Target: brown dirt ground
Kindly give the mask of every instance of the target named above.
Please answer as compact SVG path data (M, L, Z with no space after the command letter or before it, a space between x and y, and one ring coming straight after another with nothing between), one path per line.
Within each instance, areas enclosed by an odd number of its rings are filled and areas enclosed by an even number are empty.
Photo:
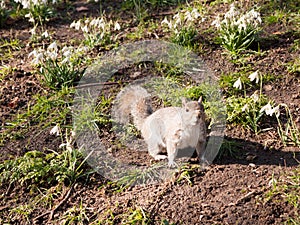
M46 212L46 208L37 209L30 216L27 222L23 217L11 224L55 224L58 219L67 210L74 206L82 205L91 221L99 217L107 217L110 209L115 215L119 215L137 206L142 207L151 217L153 224L160 224L162 219L179 224L283 224L285 220L298 214L287 202L283 196L277 195L270 199L266 200L265 194L271 187L271 179L280 177L283 173L287 173L299 165L300 157L300 149L295 147L284 147L280 142L275 129L256 135L245 129L235 126L228 126L226 132L226 139L239 143L238 152L242 154L238 159L227 156L218 159L204 171L196 171L191 179L193 184L189 185L187 181L176 182L172 180L161 184L131 187L121 192L113 192L109 185L102 186L108 182L97 174L93 174L87 182L81 181L74 186L67 200L55 213L52 220L48 221L48 214L34 221L36 217ZM6 122L14 118L18 112L26 110L28 104L34 104L32 96L38 93L45 93L49 92L40 82L36 75L32 73L27 56L32 49L26 45L30 36L29 31L30 27L26 21L15 21L0 30L0 38L7 39L16 38L20 39L23 47L13 58L3 60L1 64L17 68L1 81L0 91L0 120L1 130ZM300 53L289 51L297 37L288 33L286 26L279 26L266 27L264 35L271 40L261 47L265 54L258 56L250 56L246 62L265 74L272 74L281 78L273 82L269 82L265 92L269 97L279 103L285 102L291 109L299 126L300 84L299 75L290 74L284 65ZM37 131L33 126L32 130L19 140L6 141L4 146L0 146L0 156L1 160L22 155L29 150L37 150L44 151L45 147L55 149L60 143L60 139L48 135L49 130ZM97 15L97 10L94 4L83 1L76 1L71 3L75 7L68 12L68 19L56 19L48 23L47 29L54 34L54 38L63 42L67 42L73 38L81 38L81 36L70 30L68 26L72 21L85 15ZM214 44L208 34L202 34L199 38L205 40L202 57L210 68L218 75L235 71L237 66L222 54L223 50ZM10 217L9 210L27 201L35 193L29 193L25 187L1 187L1 193L0 214L4 222ZM146 152L131 152L127 149L122 149L117 153L125 158L129 154L139 163L147 163L150 159ZM109 16L119 5L118 0L112 3L104 2L104 7ZM164 13L172 12L171 8L154 11L153 15L157 18L162 19ZM127 12L118 12L118 17L125 21L132 19ZM78 12L74 9L80 6L88 7L88 11ZM153 38L151 34L146 34L144 38ZM131 42L124 36L122 42ZM249 160L248 155L254 155L253 160ZM129 32L133 27L128 27L125 32ZM64 7L60 13L65 14ZM100 53L96 49L94 54ZM56 199L57 204L61 199Z

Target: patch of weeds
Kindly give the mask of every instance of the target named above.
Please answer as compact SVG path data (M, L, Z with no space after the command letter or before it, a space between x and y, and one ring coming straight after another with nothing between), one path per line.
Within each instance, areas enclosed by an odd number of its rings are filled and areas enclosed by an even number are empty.
M83 43L91 48L92 48L96 46L103 46L109 44L110 44L115 41L116 41L117 36L114 36L115 32L119 31L121 28L120 24L117 21L113 22L112 20L108 20L105 15L102 15L102 17L92 18L81 19L77 21L73 21L70 27L75 29L76 30L81 30L83 33L85 39Z
M15 69L15 68L10 67L12 66L2 65L4 66L0 66L0 82L8 75L12 73Z
M34 210L34 205L31 203L27 204L22 204L12 209L9 214L9 220L15 221L13 220L22 221L27 221L25 222L30 223L30 216Z
M164 167L165 169L165 164L163 163L157 163L153 165L152 164L149 168L141 169L134 169L130 171L126 171L120 179L116 182L114 183L120 188L116 190L122 191L127 188L131 186L138 185L142 185L152 183L154 183L161 180L162 176L161 171L163 172Z
M122 8L126 10L134 10L134 12L133 14L136 20L137 21L141 23L148 15L148 11L146 6L144 2L145 1L139 0L127 0L122 2Z
M296 168L289 172L287 172L279 176L277 179L273 176L270 182L269 181L270 189L265 195L266 202L267 201L271 200L274 196L280 196L287 202L292 206L293 206L295 210L294 213L295 213L294 218L289 218L285 224L297 224L297 221L299 221L300 202L300 198L299 194L300 190L300 168L299 166Z
M199 12L197 8L194 8L185 10L179 12L170 19L169 20L165 17L163 21L161 23L170 33L171 31L171 41L177 44L187 47L191 49L195 49L198 43L195 43L196 35L199 33L196 29L196 25L204 21L204 16Z
M159 7L160 8L166 6L171 6L176 5L184 1L182 0L148 0L146 1L142 0L125 0L127 1L122 1L122 9L125 10L132 10L134 11L133 14L137 22L141 23L145 22L144 21L148 16L148 12L152 10L151 9Z
M68 119L70 115L70 104L72 103L74 90L73 88L64 88L57 92L52 92L47 95L37 95L33 97L33 102L28 104L27 111L21 114L19 114L11 121L5 123L4 129L1 134L3 143L7 138L13 139L22 138L29 128L33 126L37 126L41 129L47 128L55 124L66 124Z
M62 137L62 143L59 148L63 149L61 153L51 150L49 154L38 151L29 151L22 156L15 159L7 160L0 164L0 182L2 185L6 184L13 185L18 184L31 188L41 186L45 186L58 183L72 184L81 177L88 175L90 172L85 170L83 167L87 158L83 158L82 153L79 151L73 148L73 143L74 133L66 129L64 138L59 126L55 126L51 131L50 134L55 134Z
M134 27L132 31L126 34L126 37L132 40L139 40L146 37L150 34L155 36L157 39L159 38L157 34L156 35L157 31L158 25L155 21L151 20L148 20L142 23L139 23L138 26Z
M300 58L295 58L294 60L288 63L287 64L287 70L291 73L300 75Z
M160 73L163 74L164 77L171 78L178 78L178 81L182 81L182 77L184 76L184 73L182 69L177 67L173 65L165 64L167 63L163 63L156 61L154 67L155 65L155 69Z
M193 185L193 178L198 177L202 170L202 169L201 165L195 164L185 164L180 167L178 172L177 173L176 178L177 176L176 181L177 183L186 182L191 186Z
M87 130L98 132L99 132L101 128L110 127L110 126L112 122L110 114L110 110L113 99L112 97L106 97L102 94L95 105L96 106L92 106L86 102L80 102L80 108L76 109L73 110L73 122L75 125L75 132L78 133L78 134ZM83 101L79 99L78 99L75 101Z
M286 146L292 144L292 145L300 147L300 130L297 126L291 112L289 108L286 104L280 104L272 109L278 111L278 113L276 113L276 117L278 124L278 133L281 139L282 143ZM286 115L287 120L284 124L280 118L280 107L283 107Z
M13 51L19 50L21 47L21 45L18 39L12 39L8 40L4 39L1 39L0 42L0 52L1 58L0 56L0 61L6 60L14 57L13 55Z
M220 160L221 159L225 157L231 158L235 158L237 159L241 157L241 152L240 154L239 148L241 145L241 144L235 141L224 139L221 146L217 156L215 157Z
M282 11L284 10L276 9L278 10L272 11L272 14L267 16L264 18L266 23L269 25L276 24L276 23L280 23L287 24L287 16L286 12Z
M151 220L151 215L147 212L141 207L140 206L136 206L134 207L130 207L126 212L120 213L115 212L111 210L109 210L106 212L102 214L102 218L100 218L94 223L93 224L129 224L141 224L145 225L154 223ZM118 206L116 206L116 211L118 210Z
M79 205L75 205L72 207L66 210L59 220L60 220L60 224L66 225L71 224L85 224L90 221L89 220L88 216L87 216L85 207L83 205L81 201Z
M38 151L32 151L25 153L25 155L16 159L6 161L0 165L1 183L4 184L9 183L10 185L14 184L19 184L22 186L26 186L29 188L35 187L36 185L41 186L46 186L52 184L63 182L71 183L73 182L82 175L80 166L82 159L81 153L75 150L71 152L68 150L66 150L61 153L55 152L46 154Z
M295 41L294 39L294 42L290 49L290 51L295 52L297 52L300 48L300 39L296 39Z
M84 71L81 67L83 66L81 64L84 53L88 50L85 48L75 48L71 46L66 46L60 49L55 41L48 46L47 50L41 49L37 50L33 50L29 55L29 57L33 57L32 64L40 66L39 72L43 78L42 82L52 89L60 89L63 87L68 86L66 87L74 86L75 82L79 81Z
M231 55L236 58L239 54L247 49L257 38L259 31L261 30L260 25L262 21L259 12L253 9L245 13L243 13L239 10L232 4L229 11L225 13L224 18L217 17L217 18L212 24L217 28L218 32L217 42L221 44Z
M168 220L164 219L163 219L160 224L161 225L176 225L176 223L170 223Z

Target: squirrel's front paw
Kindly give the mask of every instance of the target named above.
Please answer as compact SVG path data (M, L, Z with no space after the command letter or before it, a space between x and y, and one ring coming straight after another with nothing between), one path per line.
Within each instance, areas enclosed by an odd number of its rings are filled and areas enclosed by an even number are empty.
M168 163L168 167L171 168L173 168L177 166L177 164L173 161L169 161Z

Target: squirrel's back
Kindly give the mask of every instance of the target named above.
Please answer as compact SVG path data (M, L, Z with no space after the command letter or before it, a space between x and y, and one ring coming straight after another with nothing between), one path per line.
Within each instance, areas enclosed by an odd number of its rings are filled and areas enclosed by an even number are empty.
M147 117L152 114L152 109L150 95L143 87L136 85L131 85L133 86L125 87L117 96L114 105L113 113L116 120L122 124L126 124L130 122L130 115L132 116L134 125L140 130L141 130L144 122Z

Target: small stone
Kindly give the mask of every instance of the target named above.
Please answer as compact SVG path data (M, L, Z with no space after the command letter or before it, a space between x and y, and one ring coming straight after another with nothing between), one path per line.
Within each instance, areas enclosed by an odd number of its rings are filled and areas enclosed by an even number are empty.
M253 163L249 163L249 166L253 168L255 168L257 166Z
M274 88L272 86L268 84L269 85L264 85L263 89L266 91L270 91Z

